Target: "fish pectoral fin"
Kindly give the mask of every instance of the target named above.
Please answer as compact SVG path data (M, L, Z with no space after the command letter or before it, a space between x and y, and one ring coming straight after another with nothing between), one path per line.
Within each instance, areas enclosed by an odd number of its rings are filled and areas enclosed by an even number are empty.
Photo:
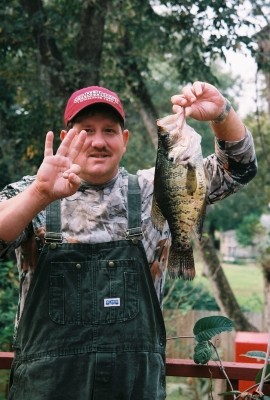
M156 200L155 195L153 197L151 216L154 226L160 231L162 231L166 220L162 213L160 208Z

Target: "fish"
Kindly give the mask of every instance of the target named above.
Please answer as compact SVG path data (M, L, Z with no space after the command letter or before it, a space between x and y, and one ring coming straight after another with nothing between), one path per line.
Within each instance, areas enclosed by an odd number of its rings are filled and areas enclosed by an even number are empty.
M192 242L192 237L194 233L200 241L206 209L206 193L207 179L204 167L201 145L201 136L186 122L185 111L183 107L179 112L157 120L158 145L155 168L153 198L151 212L151 218L155 227L162 232L166 220L169 226L171 237L171 245L168 258L168 273L171 278L181 278L185 280L193 280L196 274Z

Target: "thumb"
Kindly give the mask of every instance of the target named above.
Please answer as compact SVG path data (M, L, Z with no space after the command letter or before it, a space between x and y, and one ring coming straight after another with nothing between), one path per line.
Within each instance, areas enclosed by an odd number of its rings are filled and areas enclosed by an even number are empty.
M192 115L192 108L189 106L185 107L177 105L173 105L172 110L173 108L173 112L178 114L179 112L180 114L181 110L183 110L184 107L185 116L187 117Z

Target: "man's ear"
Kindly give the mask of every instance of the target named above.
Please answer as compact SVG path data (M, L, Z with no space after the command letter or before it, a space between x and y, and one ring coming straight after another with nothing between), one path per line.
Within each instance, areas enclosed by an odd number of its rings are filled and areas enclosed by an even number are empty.
M60 134L60 138L62 142L63 140L67 134L67 131L65 130L61 130Z
M129 130L125 129L123 132L123 138L125 146L127 146L129 139Z

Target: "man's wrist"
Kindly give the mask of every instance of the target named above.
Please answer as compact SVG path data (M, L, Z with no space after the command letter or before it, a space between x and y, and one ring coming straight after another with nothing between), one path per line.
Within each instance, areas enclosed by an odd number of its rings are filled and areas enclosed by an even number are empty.
M225 99L225 103L223 111L218 115L218 117L210 121L214 124L218 124L223 122L227 117L230 111L232 106L229 100L227 99Z

